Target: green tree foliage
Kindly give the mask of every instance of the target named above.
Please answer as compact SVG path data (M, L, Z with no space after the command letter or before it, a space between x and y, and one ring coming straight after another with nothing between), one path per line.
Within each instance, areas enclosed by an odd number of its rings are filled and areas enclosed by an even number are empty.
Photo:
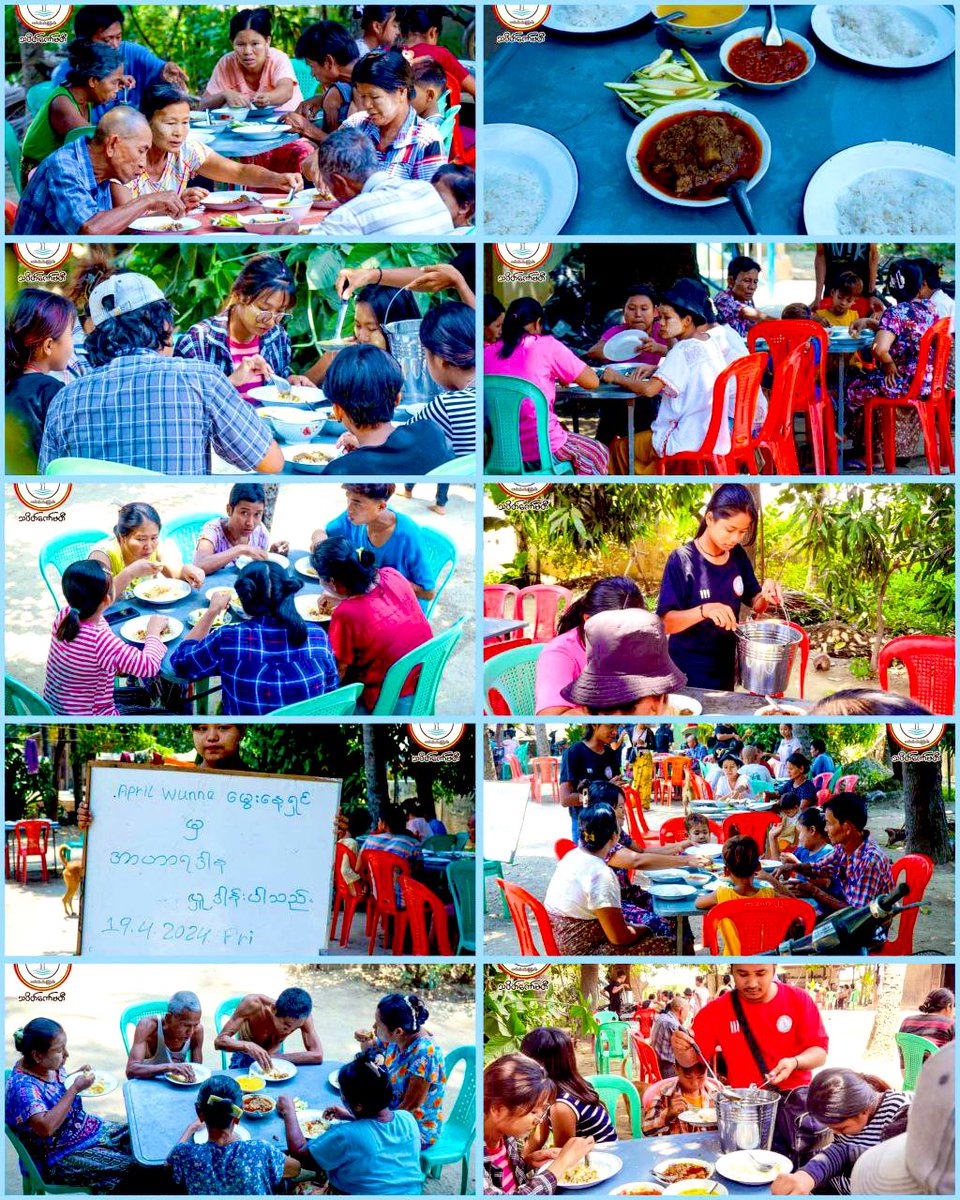
M580 985L579 967L572 964L555 964L543 975L534 980L513 980L492 968L488 969L484 992L484 1061L488 1062L505 1054L517 1052L526 1033L539 1026L556 1026L564 1029L573 1036L592 1036L598 1027L592 1012L584 1000Z
M53 782L52 764L47 760L41 760L38 773L30 774L27 770L23 745L8 737L5 752L5 819L13 821L43 817L56 821L58 814L58 797Z

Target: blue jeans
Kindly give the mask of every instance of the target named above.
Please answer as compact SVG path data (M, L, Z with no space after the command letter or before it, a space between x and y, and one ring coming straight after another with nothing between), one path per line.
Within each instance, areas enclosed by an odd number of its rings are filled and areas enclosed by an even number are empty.
M446 505L449 493L450 484L437 484L436 497L435 502L437 506L442 507ZM404 485L406 490L412 492L415 485L412 483L407 483Z

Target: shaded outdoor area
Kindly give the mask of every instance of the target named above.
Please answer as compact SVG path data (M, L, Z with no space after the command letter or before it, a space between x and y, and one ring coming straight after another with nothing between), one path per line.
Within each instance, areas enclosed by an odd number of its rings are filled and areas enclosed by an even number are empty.
M11 1067L17 1059L10 1032L23 1026L40 1012L62 1024L68 1037L68 1072L87 1064L99 1074L109 1073L119 1085L101 1097L82 1094L86 1111L110 1121L150 1121L151 1105L170 1105L173 1095L182 1110L182 1128L193 1118L194 1089L177 1089L161 1079L137 1081L136 1110L132 1116L122 1088L127 1056L119 1025L123 1011L149 1000L160 1000L162 1010L168 998L183 988L197 993L203 1007L203 1063L216 1072L221 1071L221 1054L212 1044L226 1016L214 1016L224 1001L254 992L273 998L289 987L305 988L313 1000L313 1021L322 1046L325 1065L348 1062L359 1049L353 1032L371 1027L379 1000L388 993L419 994L430 1014L426 1028L444 1055L457 1048L475 1046L473 966L447 968L274 965L231 966L171 965L138 965L136 971L112 966L76 965L55 994L63 997L56 1004L29 1004L23 997L35 995L7 967L6 1066ZM301 1066L288 1091L323 1095L332 1066ZM281 1121L273 1116L262 1122L242 1121L252 1135L282 1148L285 1142ZM448 1194L460 1191L460 1163L443 1167L439 1179L426 1181L426 1193ZM16 1157L8 1147L4 1190L10 1195L24 1194ZM450 1115L464 1080L463 1066L454 1071L443 1097L443 1114ZM304 1047L298 1031L285 1043L285 1052L300 1052ZM331 1089L324 1105L341 1103Z

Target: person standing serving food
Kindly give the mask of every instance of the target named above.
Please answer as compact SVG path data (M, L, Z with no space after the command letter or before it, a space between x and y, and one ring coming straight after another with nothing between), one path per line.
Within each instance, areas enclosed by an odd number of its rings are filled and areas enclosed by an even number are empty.
M758 515L754 500L746 486L724 483L713 492L694 539L670 554L663 575L657 611L668 633L670 657L687 676L689 687L734 691L736 679L736 635L741 605L749 606L757 616L770 604L782 606L783 596L779 583L769 579L760 584L744 548L755 541Z

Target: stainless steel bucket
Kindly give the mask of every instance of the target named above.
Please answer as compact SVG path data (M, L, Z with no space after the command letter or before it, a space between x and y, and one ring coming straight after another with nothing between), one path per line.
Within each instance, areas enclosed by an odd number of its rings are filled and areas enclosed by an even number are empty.
M793 658L793 650L802 640L802 633L782 621L754 621L739 625L736 631L740 682L750 692L762 696L783 694L786 690Z
M421 321L417 318L387 323L385 327L390 352L400 366L403 374L402 404L426 403L441 391L430 375L427 367L424 349L420 340Z
M718 1128L722 1152L727 1153L739 1150L771 1149L779 1100L779 1093L762 1089L744 1088L740 1089L726 1088L717 1097Z

